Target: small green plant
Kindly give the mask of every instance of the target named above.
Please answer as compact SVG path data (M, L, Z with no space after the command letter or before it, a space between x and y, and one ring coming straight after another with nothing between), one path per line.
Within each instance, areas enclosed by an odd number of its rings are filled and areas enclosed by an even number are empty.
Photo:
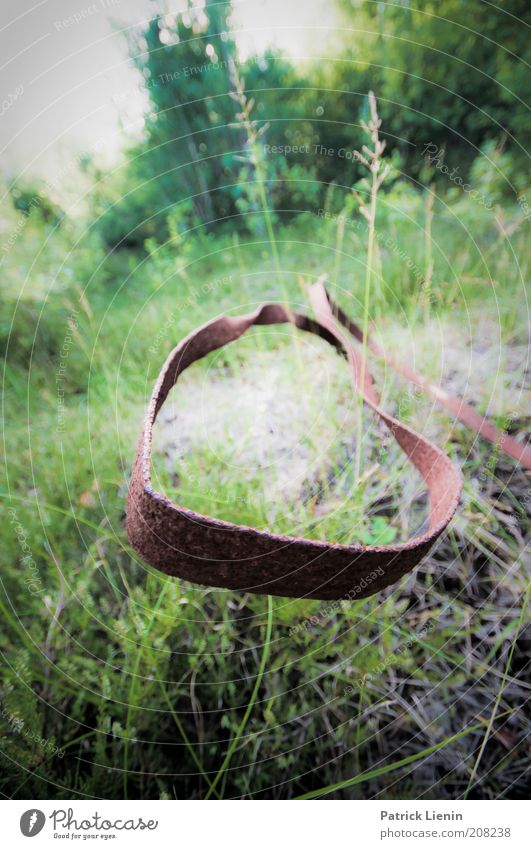
M375 517L372 521L369 529L361 533L361 540L364 545L379 546L391 545L395 541L397 534L397 529L392 526L385 517Z

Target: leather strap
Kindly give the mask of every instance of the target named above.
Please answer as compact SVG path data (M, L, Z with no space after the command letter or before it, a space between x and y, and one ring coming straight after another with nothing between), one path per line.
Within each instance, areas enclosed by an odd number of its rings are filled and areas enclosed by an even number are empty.
M254 593L323 599L361 598L377 593L411 571L421 560L447 526L456 510L461 492L461 475L446 455L426 438L381 409L377 393L367 368L362 378L362 360L348 333L360 340L360 331L329 298L321 282L311 287L310 296L316 319L289 310L277 303L266 303L248 315L219 317L192 331L169 355L159 375L152 394L133 466L128 498L127 527L130 542L146 561L168 574L201 584ZM386 546L348 545L283 536L201 515L173 502L153 488L151 480L151 452L153 424L169 392L184 369L210 352L236 340L252 326L293 322L300 330L316 333L346 355L351 366L353 385L368 406L379 416L423 478L429 494L430 512L428 531L401 544ZM431 394L434 387L416 375L414 381ZM368 347L380 355L384 354L371 341ZM393 362L393 366L404 375L407 370Z
M519 462L525 468L531 471L531 446L522 444L505 432L498 429L460 398L453 396L420 375L407 365L402 363L384 351L369 335L367 339L367 346L371 352L381 359L389 366L419 387L436 401L450 410L452 414L471 429L493 444L498 449ZM359 326L345 315L341 309L334 303L322 285L317 283L310 294L313 303L317 299L321 302L327 301L327 309L359 342L363 342L363 333Z

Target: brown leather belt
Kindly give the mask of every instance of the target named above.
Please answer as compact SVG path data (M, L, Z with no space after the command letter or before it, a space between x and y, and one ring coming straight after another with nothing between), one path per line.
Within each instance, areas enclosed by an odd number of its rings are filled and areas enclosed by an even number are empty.
M154 387L134 462L128 498L127 529L131 544L146 561L166 573L200 584L262 594L323 599L362 598L376 593L395 582L418 564L451 520L457 507L461 491L461 475L447 456L426 438L381 409L377 393L367 368L348 334L361 341L363 333L330 299L321 282L310 288L310 298L316 319L289 310L277 303L266 303L248 315L219 317L192 331L169 355ZM385 546L348 545L283 536L201 515L176 504L154 489L151 482L151 450L153 426L158 413L180 374L193 362L237 339L253 325L292 323L298 328L319 335L348 357L354 386L365 402L380 418L422 476L429 494L430 510L428 531L401 544ZM460 400L447 394L386 354L369 337L367 348L452 411L454 415L526 467L531 469L531 450L497 429Z

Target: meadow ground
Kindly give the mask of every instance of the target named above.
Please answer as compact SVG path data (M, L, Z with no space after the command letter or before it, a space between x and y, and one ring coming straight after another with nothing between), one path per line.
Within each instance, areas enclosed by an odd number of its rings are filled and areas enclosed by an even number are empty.
M262 235L246 240L192 233L140 255L123 250L106 257L87 233L33 230L31 222L6 261L2 330L5 387L1 643L7 673L1 699L2 793L14 798L289 798L329 794L329 798L524 798L530 758L526 718L530 642L526 635L528 580L525 558L531 483L523 471L377 362L370 361L386 408L435 440L461 467L465 480L462 502L451 527L416 571L377 597L346 603L331 612L326 602L260 597L194 586L152 570L129 548L123 524L127 483L146 402L165 355L190 329L223 311L239 312L267 299L306 303L305 285L327 271L332 293L354 318L361 316L366 238L360 229L309 211L294 223L276 228L280 270L272 267L270 242ZM427 507L418 478L384 430L365 413L361 432L345 363L326 344L287 328L265 327L194 365L174 390L156 430L156 486L191 508L229 520L290 534L374 544L404 539L425 522ZM398 188L381 215L370 316L381 344L472 403L521 441L530 433L526 405L528 311L522 279L527 265L524 223L515 210L497 210L498 222L463 199L435 206L433 274L428 295L418 284L425 267L421 195Z

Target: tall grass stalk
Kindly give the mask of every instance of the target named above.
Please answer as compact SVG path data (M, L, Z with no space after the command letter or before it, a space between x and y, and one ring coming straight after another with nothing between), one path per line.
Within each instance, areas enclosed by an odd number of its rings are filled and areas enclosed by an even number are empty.
M136 649L134 667L130 672L131 679L127 709L123 751L123 786L124 798L128 799L129 759L129 744L132 739L136 739L130 737L132 729L134 716L136 715L139 706L136 702L136 696L137 684L139 676L140 665L144 654L144 645L140 644ZM170 585L168 580L164 584L155 604L150 612L145 634L146 641L148 640L150 632L154 625L165 595ZM131 591L128 598L132 598Z
M272 213L266 191L266 183L267 173L259 141L269 127L268 122L258 127L258 122L252 119L252 111L255 103L254 98L248 99L245 93L243 80L239 75L235 64L231 61L229 71L232 88L230 95L237 104L241 110L236 114L237 124L232 126L240 127L245 135L250 154L249 159L250 163L254 169L260 202L264 217L265 226L274 265L277 286L281 292L283 306L288 316L298 364L299 376L306 391L308 391L308 385L305 375L300 336L295 332L295 324L292 313L289 296L281 269L279 252L274 230Z
M260 202L263 211L266 230L273 258L274 265L277 276L277 282L280 282L281 272L279 254L274 231L272 216L265 188L266 173L259 145L259 140L267 130L269 125L267 123L259 127L256 121L251 118L252 111L255 103L254 98L248 99L244 90L244 84L238 73L235 65L231 62L230 76L233 89L229 94L238 105L241 110L236 114L237 124L232 126L240 127L243 131L249 148L249 161L254 169Z
M304 800L316 798L351 787L389 773L401 768L409 766L417 761L428 757L432 754L458 741L481 728L481 724L476 724L437 743L421 751L387 765L374 769L365 772L352 778L324 787L320 789L311 791L295 798L300 800ZM506 711L502 716L510 715L513 711Z
M345 221L346 219L345 214L338 216L336 226L335 252L334 273L334 283L338 283L341 270L341 261L345 229Z
M273 618L273 605L271 596L267 596L268 612L266 634L258 672L250 699L242 719L235 735L230 745L220 768L208 790L205 799L207 800L214 793L219 782L229 765L235 750L242 736L257 698L259 689L264 673L270 649Z
M479 765L490 737L501 699L505 690L508 674L511 667L512 660L517 640L521 630L524 618L528 613L528 605L531 586L528 586L520 612L518 622L510 649L502 680L493 707L490 718L488 722L483 741L479 751L469 779L468 785L463 798L466 800L470 791L475 783Z
M424 314L425 320L429 319L431 303L433 274L434 267L432 245L432 230L434 195L434 186L432 183L428 190L425 206L425 229L424 227L425 243L424 258L425 266L423 286Z
M369 198L368 206L362 193L352 190L359 205L360 211L367 221L368 235L363 305L363 319L362 326L363 336L359 384L362 388L365 380L367 353L367 345L373 276L375 260L375 239L378 193L391 168L383 162L382 156L386 142L379 139L381 120L378 116L376 98L371 90L368 95L370 115L368 124L361 120L361 126L370 139L372 147L363 144L362 152L356 151L356 158L369 172L369 178L362 179L362 187ZM355 463L356 477L359 481L362 471L362 451L361 447L363 432L363 400L360 394L358 412L356 458Z

